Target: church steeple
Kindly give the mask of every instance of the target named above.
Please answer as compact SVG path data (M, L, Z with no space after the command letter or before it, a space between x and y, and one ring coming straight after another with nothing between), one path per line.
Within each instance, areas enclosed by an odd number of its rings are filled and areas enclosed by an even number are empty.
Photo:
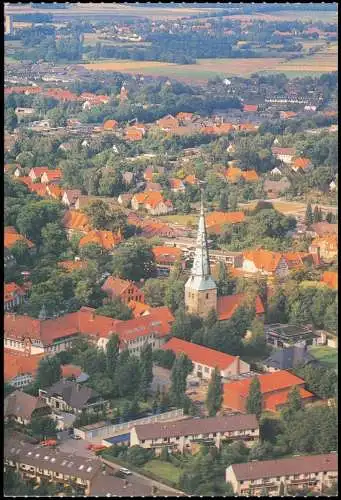
M208 277L210 274L210 267L208 249L207 239L207 235L204 211L203 192L201 189L201 203L200 214L196 244L195 255L192 269L191 274L194 276Z
M203 198L203 192L201 192L201 204L195 253L191 275L185 285L185 303L188 313L199 315L205 318L212 309L216 310L217 306L217 287L211 275L209 259L205 218Z

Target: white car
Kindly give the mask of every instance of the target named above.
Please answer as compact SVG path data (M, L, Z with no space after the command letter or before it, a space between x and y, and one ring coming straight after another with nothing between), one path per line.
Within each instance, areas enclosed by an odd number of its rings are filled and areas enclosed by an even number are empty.
M132 473L129 469L125 468L120 468L119 471L120 472L126 475L131 475Z

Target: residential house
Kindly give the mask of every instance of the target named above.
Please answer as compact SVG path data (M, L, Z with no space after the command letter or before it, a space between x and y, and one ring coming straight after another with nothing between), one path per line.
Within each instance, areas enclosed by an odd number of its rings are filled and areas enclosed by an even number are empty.
M62 221L64 227L69 237L76 233L85 234L90 231L90 225L89 218L83 213L76 210L67 210L64 215Z
M237 224L245 221L245 213L240 211L236 212L226 212L214 211L210 212L206 215L206 225L208 233L213 234L221 234L223 230L224 225L231 224Z
M258 111L258 105L254 104L244 104L243 106L243 110L244 112L253 113Z
M4 471L12 470L17 472L24 480L33 480L39 483L45 478L54 484L63 484L67 486L80 488L85 496L90 495L92 485L95 478L99 476L102 481L101 466L101 462L97 459L86 458L70 453L63 453L56 449L43 449L39 446L35 446L27 443L17 442L10 440L6 440L4 450Z
M194 115L193 113L185 112L179 112L176 116L175 118L181 123L191 122L193 119Z
M280 118L284 120L295 118L297 115L297 113L290 111L280 111Z
M321 278L321 282L325 283L327 286L333 289L338 289L338 272L336 271L324 271Z
M113 276L109 276L104 283L100 289L105 292L111 300L118 297L120 298L122 302L128 305L130 301L144 302L144 295L143 291L138 288L132 281L124 280Z
M314 400L314 395L304 388L305 382L304 380L289 372L284 370L280 370L272 373L268 373L256 376L260 383L260 388L262 395L263 410L276 412L288 403L288 396L293 387L297 386L303 405ZM246 414L246 403L249 393L251 383L254 377L244 379L230 382L224 384L223 407Z
M273 277L284 278L289 274L289 267L283 255L278 252L273 252L262 249L257 249L243 252L243 260L242 271L246 273L260 273L260 274Z
M333 234L322 237L318 237L313 240L309 248L309 252L316 254L325 262L332 262L336 260L338 253L338 238L337 234Z
M28 247L29 251L33 253L35 250L35 246L33 242L32 242L24 236L18 233L16 229L12 226L5 226L4 231L4 248L8 250L12 250L10 249L19 241L25 242Z
M281 177L281 176L285 174L284 173L282 169L278 167L274 167L270 172L271 175Z
M29 178L34 182L34 181L38 181L42 176L48 169L48 167L35 167L31 169L28 175Z
M81 194L81 190L75 189L70 190L68 189L63 191L62 198L62 203L68 207L70 208L74 208L76 201Z
M110 231L98 230L91 230L81 238L79 242L79 246L82 247L87 245L92 244L98 245L106 250L110 251L121 242L123 238L120 232L114 233Z
M279 160L286 164L291 165L292 161L296 154L296 149L294 148L290 148L272 147L271 150L272 150L272 154Z
M170 131L179 127L179 120L171 115L166 115L166 116L156 121L157 124L160 129L164 131Z
M249 304L250 301L244 293L239 293L233 295L219 296L217 299L217 313L219 321L229 320L238 309L245 304ZM259 295L256 295L254 306L257 318L263 318L265 312L263 303Z
M228 181L229 182L234 183L238 182L241 178L243 178L245 182L255 182L259 180L259 177L255 170L243 171L239 168L237 167L231 166L226 170L225 175Z
M193 185L197 185L198 183L198 181L195 175L187 175L184 179L183 181L186 186L186 184Z
M149 305L142 302L134 301L133 300L128 303L128 307L132 310L133 316L134 318L138 318L142 316L148 315L153 308L154 307L149 306Z
M169 213L173 210L173 206L169 200L165 200L161 193L150 191L138 193L133 196L131 201L131 205L134 210L138 210L143 207L146 210L152 215L160 215Z
M312 163L308 158L302 157L297 157L293 162L291 166L292 170L296 172L301 172L305 173L310 171L312 168Z
M133 195L129 193L123 193L119 195L117 200L119 204L123 206L124 207L129 207Z
M163 423L159 422L141 425L137 425L132 428L130 434L130 446L139 446L147 449L151 449L155 450L156 455L160 455L161 452L165 447L172 452L179 452L181 453L193 451L200 445L204 443L214 444L218 449L223 441L243 441L247 446L251 446L259 441L259 425L255 415L231 415L229 416L219 416L204 418L193 418L172 422Z
M118 126L118 122L115 120L108 120L104 122L103 126L103 130L107 131L111 131L115 130Z
M262 366L265 371L270 372L274 372L282 370L291 370L300 365L306 366L307 364L313 365L317 365L318 361L309 353L306 346L296 345L290 346L275 350L272 353L266 360L262 361Z
M266 194L268 198L276 198L281 196L287 192L290 188L291 184L287 177L284 177L279 180L274 180L266 179L264 182L263 189ZM276 169L276 168L271 171L271 174ZM272 174L274 175L279 175L276 173Z
M181 266L184 270L185 264L183 260L183 253L181 249L175 247L161 246L156 246L152 248L152 249L157 267L159 275L168 275L170 270L178 260L181 262Z
M80 414L85 413L90 413L96 411L100 411L104 409L108 406L108 402L103 399L97 392L90 388L72 381L64 380L60 380L47 389L39 389L39 397L50 407L54 410L57 410L76 413Z
M4 284L4 310L9 311L13 309L24 302L27 295L27 290L22 286L20 286L13 282Z
M171 192L185 192L185 186L183 182L179 179L175 178L170 178L169 180Z
M315 223L314 223L310 226L308 232L307 230L307 235L308 235L314 238L317 237L322 237L332 235L337 235L338 231L338 224L331 224L326 221Z
M14 387L20 389L32 383L37 373L39 363L43 358L45 354L40 354L28 355L17 350L5 348L4 351L4 378L5 382Z
M33 417L39 417L48 415L51 411L47 404L40 398L32 396L20 390L15 390L4 399L4 415L5 421L13 421L22 425L29 425Z
M132 141L137 141L142 140L144 136L146 133L146 127L142 125L133 125L135 126L130 126L125 128L124 132L124 136L125 140Z
M330 454L310 455L299 455L288 458L262 461L251 461L246 463L232 464L226 470L226 482L231 484L235 495L240 496L260 496L264 495L264 489L271 496L281 496L281 486L286 490L289 488L309 490L321 494L323 488L332 486L336 484L338 479L338 456L335 452Z
M215 368L218 368L223 379L228 379L250 372L250 365L240 359L239 356L234 356L193 343L189 342L173 337L160 348L163 350L172 350L178 357L180 354L184 354L193 362L193 375L205 380L210 380Z
M89 377L86 373L84 373L81 367L76 365L70 364L64 364L66 365L61 365L61 378L64 379L72 379L77 383L81 383L86 381L90 378Z
M149 167L144 171L143 176L144 180L149 181L147 182L152 182L153 180L154 173L153 168Z
M133 172L126 171L125 173L124 171L122 175L123 181L127 186L131 185L133 181L135 176Z
M312 254L305 252L286 252L282 254L288 266L289 270L295 270L302 269L307 266L311 266L315 263L314 261L314 257Z
M43 184L56 183L60 182L62 179L62 172L60 169L56 169L54 170L47 170L43 173L41 177L41 181Z

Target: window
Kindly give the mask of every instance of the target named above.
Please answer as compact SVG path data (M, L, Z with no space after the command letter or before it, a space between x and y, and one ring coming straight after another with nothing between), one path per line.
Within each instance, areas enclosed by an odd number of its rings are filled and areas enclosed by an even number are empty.
M210 298L209 297L209 294L207 292L206 294L206 299Z

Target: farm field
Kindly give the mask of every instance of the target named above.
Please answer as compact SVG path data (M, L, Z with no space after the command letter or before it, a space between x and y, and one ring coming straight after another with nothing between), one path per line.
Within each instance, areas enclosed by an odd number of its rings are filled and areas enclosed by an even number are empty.
M338 350L334 348L326 346L319 346L317 347L311 347L310 350L309 350L311 354L323 364L327 366L329 368L336 368L338 364Z
M217 75L224 76L247 76L257 72L276 69L284 59L282 58L271 58L233 59L226 58L222 59L199 59L197 64L185 65L180 65L171 63L152 61L112 60L104 60L83 65L89 70L98 71L115 71L124 73L141 74L153 76L165 76L188 82L192 81L205 83L211 78Z
M337 12L327 11L314 11L310 10L302 11L292 11L288 10L286 11L278 11L273 13L261 14L263 13L248 15L240 14L236 14L229 16L224 16L224 19L233 19L247 22L254 20L262 20L270 22L281 21L293 21L297 20L305 22L309 21L316 22L314 21L331 22L337 22Z

